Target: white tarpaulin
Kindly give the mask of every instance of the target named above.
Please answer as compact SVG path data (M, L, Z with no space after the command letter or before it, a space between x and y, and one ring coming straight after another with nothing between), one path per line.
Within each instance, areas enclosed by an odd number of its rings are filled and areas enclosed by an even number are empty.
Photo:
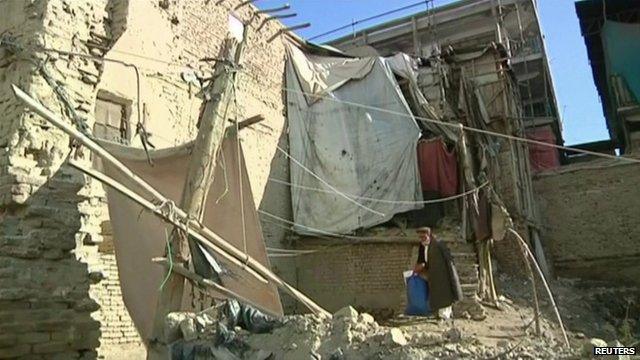
M287 46L288 58L294 65L299 83L302 91L308 99L308 103L312 103L319 100L323 95L338 88L350 80L355 79L360 79L366 76L372 69L376 58L349 58L309 55L305 54L301 50L294 46Z
M382 59L377 57L347 61L341 58L307 56L297 49L292 49L296 57L287 61L287 104L291 158L292 202L296 232L307 234L338 233L342 234L388 221L395 214L423 207L415 202L422 200L417 163L416 145L421 133L390 68ZM307 102L304 93L312 86L305 79L333 79L325 83L324 94L317 97L315 102ZM327 72L320 74L308 74L319 67ZM371 67L367 73L363 72L369 67L362 65L370 63ZM364 104L364 108L351 104ZM329 68L321 64L333 64Z

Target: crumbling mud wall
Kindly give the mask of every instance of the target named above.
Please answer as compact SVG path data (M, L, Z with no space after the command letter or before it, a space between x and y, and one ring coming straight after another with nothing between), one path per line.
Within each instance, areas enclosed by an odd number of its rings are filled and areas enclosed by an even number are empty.
M534 181L538 201L543 218L544 230L544 245L552 257L557 276L576 277L601 280L628 285L640 285L640 201L640 186L640 166L619 161L601 160L587 163L566 166L556 171L539 174Z
M40 1L5 1L0 3L0 24L3 44L0 50L0 101L1 113L0 145L2 149L0 173L0 319L0 357L51 358L54 354L61 358L96 358L100 335L100 324L94 316L99 306L93 295L102 277L97 245L102 241L99 231L99 211L94 193L97 186L64 164L69 155L88 162L88 154L70 149L68 137L25 108L12 95L10 84L15 84L31 94L61 117L91 126L93 122L93 102L95 87L91 80L99 78L102 71L100 62L80 56L63 56L58 53L41 51L48 46L87 55L91 54L99 60L102 52L88 45L88 41L107 49L109 45L102 40L110 37L107 8L113 1L71 2L54 0Z
M267 119L240 132L257 207L290 219L288 189L280 186L268 191L268 177L288 178L288 161L276 152L276 143L285 149L282 83L284 49L280 38L267 42L282 26L275 20L262 25L266 16L255 14L255 7L249 4L234 10L242 1L142 1L108 0L90 1L37 0L0 2L0 33L3 37L0 57L0 357L51 358L94 358L107 350L110 344L140 342L139 337L133 332L118 291L114 257L105 245L102 229L108 217L102 186L85 177L64 163L69 156L90 163L89 151L70 148L69 138L35 114L28 111L12 96L10 84L18 85L64 119L83 123L91 130L95 121L96 98L104 96L124 102L128 107L131 143L139 147L140 141L134 137L139 98L146 127L152 134L151 140L160 149L190 140L195 135L199 102L196 85L184 80L184 69L204 73L213 66L199 59L217 57L222 39L226 36L229 12L233 11L247 26L248 35L237 87L238 119L262 113ZM265 222L265 237L270 246L281 246L284 229ZM101 60L105 57L123 60L138 66L141 71L141 97L137 96L136 78L131 68ZM288 265L274 265L287 278ZM147 16L155 21L145 23Z
M229 17L233 16L245 24L246 38L235 88L236 99L228 110L227 118L241 120L257 115L263 115L265 120L241 130L240 135L255 203L259 209L286 219L291 219L289 187L269 182L269 178L289 180L289 161L276 147L288 151L284 110L283 75L285 55L282 39L278 37L269 41L283 26L277 21L266 21L267 15L256 14L256 7L239 0L213 1L189 0L185 1L129 1L127 19L127 28L108 53L106 57L137 66L140 80L138 85L135 69L131 66L112 62L105 63L105 70L98 87L98 96L122 103L127 107L128 142L131 146L142 147L141 139L135 130L140 119L150 136L150 142L158 148L172 147L193 140L197 133L197 124L201 103L199 78L210 76L223 41L229 31ZM282 247L286 231L282 224L262 220L262 226L267 247ZM288 281L294 278L295 270L290 259L274 259L271 267ZM289 297L283 296L286 308Z

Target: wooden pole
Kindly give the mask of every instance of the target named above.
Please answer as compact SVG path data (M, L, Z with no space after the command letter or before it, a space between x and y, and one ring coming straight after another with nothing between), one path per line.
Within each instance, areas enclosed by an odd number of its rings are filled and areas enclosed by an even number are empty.
M172 218L165 214L161 208L134 192L115 180L74 160L69 160L68 163L75 168L89 176L112 188L128 198L132 200L174 226L179 228L195 238L204 246L221 255L227 260L240 267L245 267L244 260L240 260L230 255L220 247L210 241L195 227L186 225L185 218L178 215L178 211L176 211L177 218ZM249 267L246 267L246 271L262 283L269 283L267 279Z
M570 344L567 336L563 322L556 304L555 300L546 280L544 275L539 266L535 258L531 252L523 238L518 234L518 232L512 229L509 229L510 232L514 234L523 247L526 253L533 264L537 272L541 279L546 291L548 295L553 308L561 330L567 348L570 348Z
M206 200L213 179L218 152L224 136L226 115L230 102L232 89L235 79L235 70L242 48L234 38L227 38L223 44L220 56L221 60L216 62L213 80L205 92L206 101L198 122L199 128L192 152L180 203L180 207L186 211L187 218L201 222L203 218ZM171 312L181 310L184 293L184 278L174 273L170 273L158 299L150 344L160 346L164 346L164 324L166 315ZM195 268L196 272L203 275L211 272L210 266L202 252L180 227L176 227L170 239L170 247L166 248L167 257L171 256L175 264L182 264L191 269Z
M259 262L236 248L217 234L204 226L200 222L189 220L190 235L194 236L202 245L223 256L227 255L235 259L235 261L246 265L245 269L252 274L256 273L262 275L262 280L267 279L304 304L315 313L330 314L299 291L285 282ZM53 113L16 86L11 85L16 97L20 100L30 109L84 145L115 168L154 198L160 203L166 203L168 199L144 180L138 176L96 142L76 129ZM71 165L88 175L120 192L157 215L165 218L159 211L153 203L136 194L109 177L74 161L69 161ZM179 207L175 207L176 216L185 221L188 219L187 214ZM171 223L176 226L180 223L175 221Z
M535 311L534 318L536 329L536 335L540 336L542 332L541 330L540 315L539 298L538 300L537 286L534 273L532 269L530 261L526 251L523 247L522 243L518 242L523 253L525 260L525 265L527 269L530 278L532 289L533 296L534 306Z
M226 295L220 299L229 298L233 298L243 303L248 304L273 317L278 317L280 316L256 304L250 300L209 279L207 279L187 269L180 265L171 264L167 258L153 258L152 262L163 266L168 269L192 281L205 288L208 288L221 294Z
M190 235L194 237L204 246L219 254L235 264L241 266L253 276L262 281L267 280L275 284L283 290L302 303L310 310L315 313L330 316L330 313L325 310L299 291L291 286L253 258L245 254L231 245L219 236L207 228L196 222L191 222L188 228L180 221L185 221L186 217L184 211L177 207L174 210L178 220L170 218L159 209L156 205L137 194L115 180L93 169L87 167L74 160L70 160L69 164L91 177L114 189L153 213L158 216L176 226L181 226L184 231L188 230ZM162 203L167 202L166 198L163 197L158 199Z

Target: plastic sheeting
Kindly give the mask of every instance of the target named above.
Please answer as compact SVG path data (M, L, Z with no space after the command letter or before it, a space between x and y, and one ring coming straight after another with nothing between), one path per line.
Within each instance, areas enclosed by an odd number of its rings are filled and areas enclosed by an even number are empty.
M113 189L107 188L109 213L114 233L114 244L124 303L143 340L147 341L151 333L160 286L166 274L166 269L151 262L151 258L163 256L166 244L165 229L170 233L172 227ZM238 164L238 159L244 159L234 136L227 136L223 143L215 170L215 175L206 202L203 224L240 250L244 249L243 228L238 185L242 184L246 233L246 248L249 255L269 268L269 263L258 216L255 207L244 162ZM154 160L154 167L149 166L143 150L101 142L109 151L140 177L177 204L180 200L189 162L189 146L153 151L149 152ZM222 285L242 296L269 313L279 315L283 313L277 289L274 284L264 284L235 265L217 256L217 259L226 271L221 274ZM103 164L105 173L150 200L151 196L112 166ZM191 297L199 293L191 293L187 285L183 302L183 309L188 310L201 300ZM242 179L237 178L241 170Z
M634 23L623 23L607 20L603 25L601 33L606 58L607 72L609 76L614 75L620 75L624 78L626 83L630 90L634 95L637 101L640 101L640 40L640 24Z
M331 58L320 60L316 57L307 56L305 61L300 58L287 62L287 107L289 126L290 153L293 159L291 163L292 203L295 224L294 230L303 234L349 233L360 228L370 227L390 220L394 214L416 209L422 206L411 202L422 200L417 164L416 146L421 132L402 94L391 70L381 58L371 58L372 69L362 78L361 71L349 72L336 62L329 70L335 74L342 74L346 81L336 81L330 92L309 105L303 93L306 86L300 83L300 73L318 67L317 62L331 62ZM324 74L328 78L332 78L334 74ZM351 105L362 103L365 107ZM385 111L373 109L384 107Z

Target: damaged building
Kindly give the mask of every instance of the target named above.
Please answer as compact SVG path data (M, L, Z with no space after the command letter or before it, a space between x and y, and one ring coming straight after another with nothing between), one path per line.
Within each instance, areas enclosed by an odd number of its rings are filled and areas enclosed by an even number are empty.
M493 273L552 279L561 276L630 282L638 280L637 185L638 164L581 157L563 148L562 125L535 1L527 0L464 0L368 28L319 46L301 39L275 17L244 0L126 1L0 1L0 110L0 230L0 358L59 358L70 359L155 357L169 342L185 344L203 338L182 325L198 323L198 331L218 326L203 315L232 298L275 318L294 313L311 313L317 318L294 318L288 325L298 331L339 326L354 352L370 340L388 347L368 349L372 354L408 344L419 346L376 323L401 315L408 301L403 273L414 266L418 245L414 229L429 226L452 252L464 298L453 306L454 317L479 322L503 310ZM577 5L613 144L629 154L637 147L635 73L624 66L632 60L611 63L592 28L615 28L606 36L631 36L637 29L622 30L598 17L598 1L585 0ZM338 350L296 335L289 339L256 337L246 343L296 358L312 347L324 356ZM530 323L557 332L558 326L540 322L537 308ZM191 311L169 330L168 319L179 311ZM577 148L611 154L613 149L587 144ZM637 24L637 16L619 20ZM531 263L541 266L534 277Z

